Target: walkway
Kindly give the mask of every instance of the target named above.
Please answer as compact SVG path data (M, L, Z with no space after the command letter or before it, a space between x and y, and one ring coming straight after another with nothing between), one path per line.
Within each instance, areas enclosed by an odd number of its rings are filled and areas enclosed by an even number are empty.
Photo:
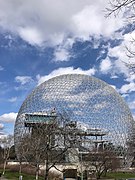
M0 180L9 180L4 177L0 177Z

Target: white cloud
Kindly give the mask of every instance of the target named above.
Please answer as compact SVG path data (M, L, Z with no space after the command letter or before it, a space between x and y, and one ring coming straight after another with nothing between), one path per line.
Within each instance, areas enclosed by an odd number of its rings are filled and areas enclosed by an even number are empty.
M74 39L72 38L67 38L66 41L61 44L62 45L56 46L54 53L54 61L68 61L69 60L71 56L70 49L71 49L74 42Z
M130 82L134 82L135 80L135 74L129 74L129 75L125 80L125 81Z
M102 73L104 73L104 69L107 68L107 71L105 71L106 74L109 73L112 74L112 77L116 77L119 74L123 74L126 78L129 74L129 70L125 64L124 62L126 58L127 59L125 52L123 49L123 45L121 44L118 46L116 46L112 48L110 47L108 47L108 54L106 59L101 62L100 68ZM110 58L114 58L116 58L111 61ZM111 73L110 73L109 69L110 71L109 67L110 69L111 67Z
M51 78L59 75L66 74L83 74L90 75L90 76L95 74L96 70L93 68L92 68L88 70L83 70L80 68L75 69L72 67L68 67L66 68L60 68L53 71L48 75L44 76L37 75L37 77L36 77L38 81L38 85Z
M115 37L118 41L119 39L120 38L122 42L118 45L113 47L109 46L111 47L108 46L108 54L106 59L115 58L113 61L112 68L113 75L122 74L126 77L126 81L129 82L131 82L131 79L135 79L135 75L133 74L131 75L130 71L126 64L130 63L131 65L134 61L134 57L133 59L128 57L127 54L129 54L129 53L126 48L127 47L132 51L134 51L134 44L130 42L134 40L132 39L135 39L135 31L132 31L132 32L125 34L122 36L121 37L121 33L119 33L120 37Z
M13 97L7 100L10 102L16 102L17 101L17 97Z
M40 4L37 0L31 0L27 1L21 0L5 0L7 1L0 0L0 25L2 28L20 36L24 40L33 45L37 45L41 46L47 44L52 46L63 44L63 42L69 35L75 40L76 38L89 39L89 36L93 35L97 37L101 35L106 37L110 37L116 30L123 26L122 19L121 17L115 18L113 17L109 19L104 17L104 12L105 8L108 4L108 0L103 0L105 1L99 0L92 1L86 0L57 0L56 4L54 0L40 0Z
M24 27L26 28L22 27L19 29L19 34L21 38L29 43L29 44L34 45L42 45L43 41L43 37L42 36L38 30L31 27Z
M1 131L4 127L4 124L0 123L0 129Z
M135 91L135 83L133 82L131 82L131 83L123 85L120 89L119 92L123 94L133 92Z
M56 49L55 53L54 54L54 60L57 61L66 61L70 58L70 54L69 51L63 48L59 48L61 49Z
M4 69L1 65L0 67L0 71L3 71Z
M25 84L30 82L34 80L29 76L16 76L15 79L16 82L21 83L21 85L25 85Z
M132 52L134 52L134 46L135 34L135 30L133 31L128 33L124 35L124 39L123 44ZM130 61L131 63L134 62L134 58L132 59L131 57ZM131 54L127 52L127 54L131 55Z
M114 74L122 74L126 77L130 74L129 71L129 70L122 60L120 59L116 59L118 60L114 60L113 70Z
M122 94L121 96L124 98L128 98L129 96L129 94ZM119 92L119 91L118 90L118 92Z
M98 36L102 35L106 37L108 37L112 35L115 31L121 27L122 27L122 20L120 17L115 19L115 20L112 18L108 19L104 17L103 9L104 10L105 10L105 6L103 7L102 5L105 5L103 1L101 6L101 1L100 0L98 4L98 1L97 4L92 3L88 5L88 4L79 12L73 16L73 21L75 25L75 31L76 35L84 39L85 40L89 39L89 36L92 35L92 36L95 35L98 37ZM107 0L106 2L107 4ZM106 7L107 5L106 3ZM106 27L108 28L105 28Z
M11 112L12 113L7 113L0 116L0 121L3 122L15 122L17 115L17 113Z
M130 108L130 109L134 109L135 111L135 101L131 102L128 103L128 104Z
M119 77L117 75L113 75L112 74L111 79L117 79Z
M111 70L112 66L112 64L110 60L109 59L105 59L101 62L100 67L100 71L105 74L109 72Z
M116 86L114 85L110 85L113 89L117 90Z

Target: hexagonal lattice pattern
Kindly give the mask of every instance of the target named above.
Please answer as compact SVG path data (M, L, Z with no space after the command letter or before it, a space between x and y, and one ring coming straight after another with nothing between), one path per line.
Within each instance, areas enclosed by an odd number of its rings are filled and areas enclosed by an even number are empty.
M63 75L51 79L45 82L36 88L26 99L22 105L18 114L15 125L15 143L17 144L22 136L26 132L26 128L24 125L24 119L25 119L23 115L27 113L42 112L47 112L56 107L56 111L60 113L64 111L69 112L71 121L77 121L79 127L79 124L82 129L93 128L99 128L109 133L106 136L108 142L113 143L113 145L117 147L116 149L122 154L122 148L127 150L127 141L129 137L129 133L132 127L133 119L128 107L121 96L110 86L106 83L100 80L93 77L90 77L86 75L73 74Z

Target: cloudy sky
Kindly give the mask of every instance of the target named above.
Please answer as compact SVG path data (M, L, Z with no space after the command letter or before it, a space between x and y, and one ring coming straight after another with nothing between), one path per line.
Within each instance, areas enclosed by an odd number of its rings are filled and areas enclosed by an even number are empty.
M108 0L56 0L42 0L39 1L35 0L0 0L0 134L6 134L13 133L15 119L21 105L24 100L31 91L35 87L46 80L57 75L71 73L78 73L85 74L99 78L111 85L115 88L117 92L121 94L130 107L133 116L135 116L135 75L126 67L124 62L129 62L133 61L126 56L126 46L131 46L130 41L135 37L135 33L134 29L124 17L125 13L121 12L117 17L112 16L108 18L105 17L105 10L108 5Z

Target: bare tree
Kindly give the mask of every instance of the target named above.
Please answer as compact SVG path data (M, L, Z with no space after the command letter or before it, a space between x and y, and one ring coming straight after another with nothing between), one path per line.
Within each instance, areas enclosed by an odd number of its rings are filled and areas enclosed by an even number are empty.
M3 149L2 153L3 152L2 154L4 163L3 161L3 174L2 172L3 176L5 174L6 166L10 153L10 150L14 143L14 140L13 135L9 135L4 137L0 140L1 146Z
M120 167L120 160L119 158L113 151L104 149L105 150L101 150L97 152L97 150L94 150L90 152L87 156L86 167L91 167L94 172L95 170L95 174L98 180L99 179L100 179L102 175L106 176L107 171L110 170L114 170Z
M76 125L74 124L76 123L71 122L65 114L60 114L57 118L44 123L39 122L35 123L31 123L27 122L26 126L29 128L29 132L26 134L24 136L21 140L20 144L18 148L19 155L18 156L20 163L20 173L21 171L21 162L23 161L28 162L36 167L36 180L38 179L39 171L39 165L44 163L45 165L45 171L44 180L48 180L49 172L52 168L54 168L60 171L62 170L58 169L57 164L61 163L61 162L65 161L65 157L69 155L66 154L70 153L71 156L72 148L75 146L77 146L76 141L77 137L75 134L74 129Z
M39 138L35 138L30 136L31 135L25 135L27 136L23 137L18 148L19 154L18 158L19 160L20 166L19 173L21 177L22 171L22 162L26 162L31 164L32 166L36 167L36 180L38 179L39 171L39 164L41 163L42 155L42 149L40 149L41 142Z
M135 121L134 123L133 121L132 126L129 131L128 136L129 136L128 139L127 143L128 151L128 155L131 163L131 167L133 167L134 169L135 165Z
M127 18L134 20L135 16L134 11L135 9L134 10L135 6L135 0L110 0L109 5L110 6L106 8L107 12L107 16L109 16L113 14L116 16L122 11L125 11L130 10L130 12L133 12L132 14L130 13L127 14Z
M130 26L134 28L135 18L135 0L110 0L110 2L107 8L106 9L107 13L106 11L106 16L108 17L112 15L117 16L118 16L121 11L123 13L126 20L130 25ZM134 49L135 45L135 41L134 37L131 37L131 41L130 39L129 45L125 45L126 51L127 58L128 56L130 60L132 59L132 62L130 62L130 61L125 63L126 66L135 73L135 64L134 60L135 56L135 51Z

